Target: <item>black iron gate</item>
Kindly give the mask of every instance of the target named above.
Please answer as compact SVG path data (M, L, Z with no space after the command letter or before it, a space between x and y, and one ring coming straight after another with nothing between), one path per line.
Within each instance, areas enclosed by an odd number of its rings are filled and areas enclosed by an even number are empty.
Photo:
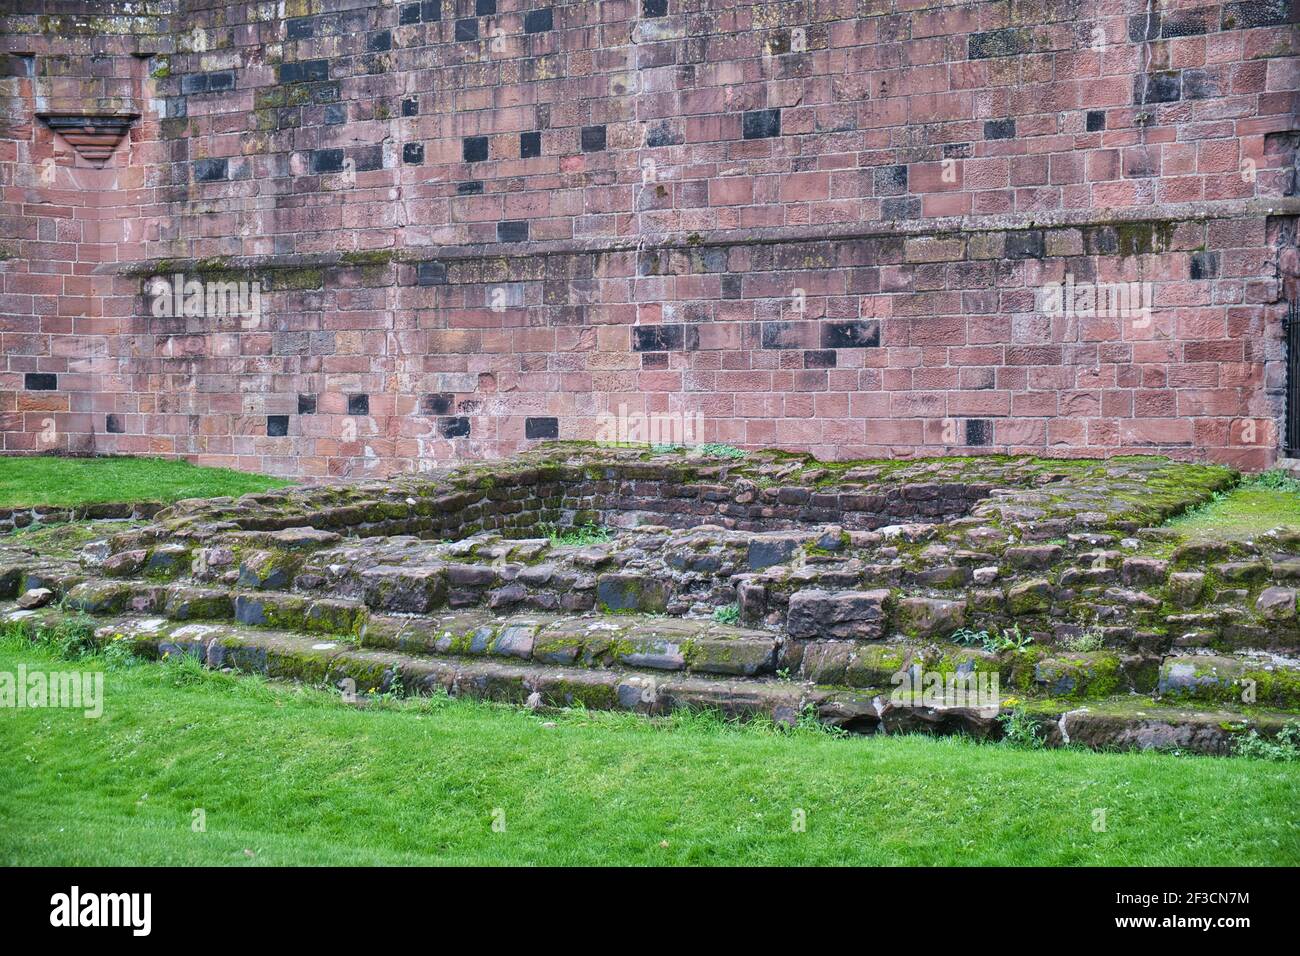
M1285 453L1287 457L1294 458L1300 453L1300 301L1290 301L1284 328L1286 344L1286 430Z

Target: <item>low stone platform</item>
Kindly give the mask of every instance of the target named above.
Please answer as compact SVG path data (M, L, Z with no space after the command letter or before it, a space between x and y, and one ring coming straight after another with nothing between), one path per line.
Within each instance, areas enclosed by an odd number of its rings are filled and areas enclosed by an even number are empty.
M577 703L658 712L677 706L705 706L788 721L805 712L857 732L924 729L998 736L997 707L1011 705L1039 716L1051 741L1228 752L1232 735L1254 726L1267 733L1300 711L1300 530L1278 529L1249 542L1185 540L1162 524L1238 481L1231 469L1142 458L1091 461L1002 458L831 464L775 452L736 457L560 444L505 462L469 465L424 476L177 503L141 526L104 523L104 537L82 547L25 547L21 536L0 539L0 599L19 620L79 612L101 618L103 640L123 635L147 653L196 652L209 663L322 682L350 678L363 693L401 676L404 685L554 706ZM997 677L1000 696L994 709L900 704L893 693L903 678ZM590 526L614 530L570 545L557 532Z

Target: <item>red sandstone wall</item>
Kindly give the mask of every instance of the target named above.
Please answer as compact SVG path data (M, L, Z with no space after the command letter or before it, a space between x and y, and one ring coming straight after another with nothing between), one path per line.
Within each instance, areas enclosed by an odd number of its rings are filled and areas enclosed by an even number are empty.
M8 17L7 53L35 53L4 79L6 131L0 141L4 368L0 375L4 450L33 450L52 415L54 448L185 454L207 462L306 475L397 471L452 457L503 454L543 437L602 438L619 410L677 415L704 440L810 449L828 458L998 450L1084 455L1155 451L1263 466L1277 454L1285 377L1281 330L1296 249L1297 30L1291 2L919 2L872 0L753 4L723 0L460 0L382 5L371 0L285 0L282 19L265 4L178 0L151 10L168 30L132 21L115 37L77 21ZM41 77L87 77L70 95L101 99L96 82L117 81L142 117L107 168L68 188L76 166L56 136L32 118ZM264 282L259 316L158 316L141 290L151 274ZM1044 287L1069 275L1078 284L1136 283L1153 308L1135 315L1058 315L1044 308ZM56 375L51 391L25 389L29 370ZM60 156L58 183L41 182L42 159Z

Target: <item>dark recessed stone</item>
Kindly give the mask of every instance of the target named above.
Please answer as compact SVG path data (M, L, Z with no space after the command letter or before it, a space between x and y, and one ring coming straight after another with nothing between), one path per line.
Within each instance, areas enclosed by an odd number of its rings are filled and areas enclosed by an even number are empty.
M345 104L329 104L325 106L324 117L324 122L328 125L338 125L347 121L347 109Z
M311 152L311 168L313 173L324 173L341 171L343 167L344 153L343 149L322 149Z
M455 22L455 40L459 42L476 41L479 36L479 25L477 19L462 19Z
M484 185L482 181L466 181L457 184L457 191L458 195L479 195L484 193Z
M484 161L488 158L489 148L489 141L487 136L472 136L463 139L463 158L465 162L477 162Z
M1045 245L1044 234L1042 230L1022 230L1024 231L1008 232L1005 237L1004 256L1009 259L1043 258L1045 253Z
M420 22L421 18L421 10L419 2L405 5L400 8L399 17L399 25L412 25Z
M666 15L668 11L668 0L642 0L642 15L648 18L661 17Z
M421 19L425 22L437 22L441 20L441 0L424 0L421 4Z
M1189 275L1192 280L1214 278L1219 275L1219 256L1218 252L1199 251L1192 253L1190 260Z
M360 416L365 416L369 414L369 399L368 394L354 394L348 396L347 406L349 415Z
M266 425L266 433L268 437L283 437L288 435L289 415L268 415Z
M1221 30L1244 29L1266 26L1283 25L1291 21L1291 7L1293 0L1241 0L1223 5L1221 16Z
M33 391L51 391L57 389L57 378L56 374L46 373L26 373L24 377L24 386L26 390Z
M525 220L517 221L500 221L497 225L497 237L499 242L520 242L527 241L529 236L529 223Z
M380 145L357 148L353 152L354 167L357 172L375 170L383 168L383 151Z
M1011 56L1030 52L1032 47L1032 33L1026 28L1007 28L972 34L968 37L968 59L976 59Z
M804 368L809 369L820 369L835 368L837 364L837 353L833 350L809 350L804 352Z
M860 319L843 321L823 322L819 328L822 349L861 348L872 348L880 346L880 325L878 319Z
M968 419L965 424L967 446L984 446L992 443L992 424L989 420L979 419Z
M987 120L984 125L984 136L986 140L997 140L1014 138L1016 131L1016 124L1014 119Z
M314 30L314 24L312 18L299 18L291 19L286 22L286 38L292 40L309 38L313 36Z
M520 152L521 158L531 158L541 156L541 135L540 131L525 132L520 134Z
M323 82L329 79L329 61L324 59L284 63L279 66L279 83L288 84L303 82Z
M768 138L780 136L780 109L765 109L744 112L742 120L742 134L744 139Z
M455 398L454 393L431 393L423 396L421 400L421 414L435 416L445 415L453 409Z
M524 27L526 35L553 30L553 11L550 7L542 9L530 11L525 14Z
M116 434L124 433L124 425L121 416L114 414L107 414L105 422L105 428L107 433Z
M402 116L409 117L418 115L419 111L419 104L418 99L413 97L403 99L401 107Z
M882 200L881 209L882 220L909 220L921 218L922 205L920 197L912 196L886 198Z
M384 52L390 50L392 46L392 39L390 31L382 31L370 35L368 38L367 47L370 52Z
M660 352L682 350L684 341L684 327L680 324L635 326L632 330L633 335L632 344L633 350L637 352Z
M434 261L425 261L417 264L417 284L421 286L442 285L447 283L447 269L445 263Z
M195 181L204 182L221 181L227 179L228 173L228 158L208 158L194 161L194 175Z
M470 420L466 417L447 417L439 420L439 430L443 437L448 439L468 436L471 431Z
M606 127L602 125L582 127L581 132L581 148L583 152L594 152L606 150Z
M526 438L531 440L546 439L555 439L559 437L558 418L552 417L527 417L525 423L525 430Z
M481 16L494 15L497 11L497 5L496 0L476 0L475 5L475 15Z
M1104 110L1091 110L1086 113L1086 131L1091 132L1106 130L1106 114Z
M309 394L299 394L297 398L297 413L301 415L308 414L315 414L317 409L317 396Z
M1173 102L1181 99L1181 71L1164 71L1150 74L1140 74L1134 77L1134 102L1138 104Z
M652 148L684 144L684 135L674 127L670 121L664 120L647 127L646 134L646 146Z
M424 148L423 144L417 143L406 143L403 147L403 159L406 164L419 164L423 162L424 156Z

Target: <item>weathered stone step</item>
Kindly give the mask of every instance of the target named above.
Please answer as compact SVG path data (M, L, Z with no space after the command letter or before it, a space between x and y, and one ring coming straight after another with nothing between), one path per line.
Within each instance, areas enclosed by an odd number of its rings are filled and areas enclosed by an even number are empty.
M728 681L627 670L593 670L549 664L471 657L445 658L352 646L342 642L265 629L213 623L185 623L128 615L95 630L98 642L129 641L136 653L155 658L178 653L193 654L209 666L339 687L346 692L426 694L440 692L531 706L582 706L594 709L621 709L649 715L667 714L678 708L715 709L734 717L764 716L789 725L808 713L825 723L858 733L957 732L994 740L1003 732L997 716L1012 703L1003 696L995 706L969 706L917 699L899 700L889 690L847 690L779 680L738 677ZM1294 712L1173 707L1133 695L1079 703L1045 700L1028 706L1048 746L1074 744L1103 749L1171 749L1196 753L1231 754L1235 736L1253 729L1270 736L1295 717ZM16 610L9 604L0 610L5 621L49 626L70 615L58 609Z

